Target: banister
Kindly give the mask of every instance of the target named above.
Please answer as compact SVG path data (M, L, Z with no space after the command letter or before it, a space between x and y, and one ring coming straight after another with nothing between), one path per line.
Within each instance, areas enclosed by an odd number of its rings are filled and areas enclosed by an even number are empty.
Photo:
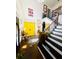
M49 29L52 24L53 24L55 20L53 20L51 24L45 29L45 31Z

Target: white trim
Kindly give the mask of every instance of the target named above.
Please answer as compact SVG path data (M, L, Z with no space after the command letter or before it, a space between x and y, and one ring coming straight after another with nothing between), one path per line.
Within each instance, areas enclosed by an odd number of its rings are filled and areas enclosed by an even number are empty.
M62 40L62 37L57 36L52 34L50 34L51 36L59 39L60 40Z
M62 52L50 43L47 41L45 41L48 45L54 49L60 54L62 55Z
M57 28L61 28L63 27L58 25Z
M62 32L62 30L60 29L55 28L55 29L53 30Z
M54 31L51 33L55 34L62 35L62 33Z
M50 55L53 59L56 59L54 55L42 44L42 45L45 49Z
M44 59L46 59L41 50L39 47L37 47L43 58Z
M52 41L61 46L62 46L62 43L59 42L49 37L47 38Z

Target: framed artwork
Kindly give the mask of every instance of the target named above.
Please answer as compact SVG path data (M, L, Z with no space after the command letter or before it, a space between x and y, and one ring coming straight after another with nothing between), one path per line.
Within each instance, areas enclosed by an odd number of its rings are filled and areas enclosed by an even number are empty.
M47 5L44 4L43 7L43 11L46 12L47 12Z
M43 7L43 18L48 16L48 9L47 5L44 4Z
M32 16L33 18L33 9L29 8L28 9L28 16Z

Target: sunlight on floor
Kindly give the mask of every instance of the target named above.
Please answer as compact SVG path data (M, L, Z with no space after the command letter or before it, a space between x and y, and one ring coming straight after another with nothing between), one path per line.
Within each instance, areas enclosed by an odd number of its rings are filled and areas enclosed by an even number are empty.
M35 39L31 39L30 38L29 43L35 43L39 41L39 39L37 38L33 38Z
M22 49L26 49L27 47L27 45L23 45L22 48Z

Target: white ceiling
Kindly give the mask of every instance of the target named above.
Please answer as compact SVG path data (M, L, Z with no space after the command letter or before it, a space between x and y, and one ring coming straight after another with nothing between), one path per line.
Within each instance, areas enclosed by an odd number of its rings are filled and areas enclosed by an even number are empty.
M16 13L17 17L19 17L23 19L26 17L24 17L26 12L25 10L24 12L25 8L26 7L27 7L26 3L27 5L28 3L28 1L31 1L32 4L32 1L37 1L39 0L20 0L16 0ZM43 3L47 5L49 9L50 8L52 10L54 10L63 3L61 3L61 0L58 2L58 0L40 0L39 1L43 1ZM37 4L37 6L38 6L38 5ZM24 7L24 6L25 6L25 7Z
M63 2L61 0L57 1L59 0L44 0L44 2L43 3L47 5L49 9L50 8L51 9L56 6L59 5L60 2Z

